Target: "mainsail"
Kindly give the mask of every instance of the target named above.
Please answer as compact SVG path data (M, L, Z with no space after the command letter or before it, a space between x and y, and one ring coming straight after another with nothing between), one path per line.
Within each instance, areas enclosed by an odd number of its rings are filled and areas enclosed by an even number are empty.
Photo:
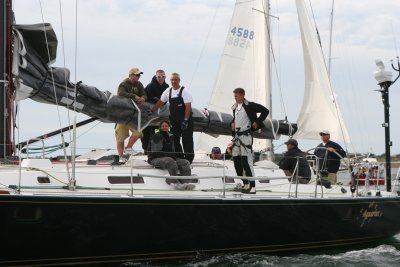
M232 91L236 88L240 87L246 89L246 98L266 106L271 111L269 104L270 100L269 53L269 42L267 25L268 21L268 6L265 0L238 0L236 2L220 64L219 69L212 93L208 105L208 109L220 112L232 113L231 107L234 102ZM211 150L211 147L216 145L225 146L229 143L231 138L225 136L216 138L205 134L201 134L198 139L197 150L207 152ZM256 150L262 150L267 148L267 140L254 140L253 148ZM269 124L273 131L277 131L278 125L267 119L267 124ZM272 139L278 138L276 134Z
M297 121L298 129L294 137L300 139L319 139L319 132L325 129L330 131L331 138L334 140L344 141L346 143L350 143L350 139L339 108L328 74L321 47L318 39L316 30L311 23L303 0L296 0L302 43L304 59L305 79L305 88L303 101L301 110Z

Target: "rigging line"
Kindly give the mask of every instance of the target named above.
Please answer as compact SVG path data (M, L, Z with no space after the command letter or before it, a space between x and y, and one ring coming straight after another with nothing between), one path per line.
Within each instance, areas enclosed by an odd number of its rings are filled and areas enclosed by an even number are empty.
M87 130L83 132L79 135L76 137L76 141L77 140L81 137L86 134L102 122L100 121L99 121L91 127L87 129Z
M62 46L63 62L64 72L65 92L66 97L68 97L66 72L65 55L65 51L64 32L63 21L61 0L59 0L59 6L60 18L61 26ZM62 146L63 150L66 168L66 171L68 179L70 178L70 174L69 165L67 158L68 158L67 155L64 137L64 133L61 131ZM70 113L68 107L69 104L67 104L67 110L68 122L70 125ZM68 132L69 137L69 141L71 144L71 136L70 132Z
M322 44L320 36L316 22L314 12L312 7L311 0L309 0L309 3L312 16L314 24L314 25L317 35L318 40L321 47L322 50Z
M50 66L50 70L52 82L54 94L56 105L58 120L60 129L61 127L61 123L60 108L58 104L57 94L55 89L54 74L52 69ZM44 18L42 5L41 0L39 0L39 2L41 13L42 21L43 25L46 44L47 53L49 61L50 63L50 54L48 40L44 22ZM67 172L69 178L69 173L67 170ZM62 138L62 142L64 143L64 141ZM73 163L73 168L74 166L74 161ZM74 109L75 111L75 107L74 105ZM67 164L67 168L68 170L68 166ZM62 137L64 136L62 135L61 135Z
M61 123L60 110L59 108L57 96L55 88L54 76L53 71L51 67L49 67L50 72L51 76L51 80L53 87L54 94L56 105L57 112L59 124L59 125L61 129ZM48 40L46 30L44 22L43 10L41 0L38 0L39 2L41 12L41 16L43 25L43 29L45 37L47 53L49 61L49 63L51 58L50 55Z
M76 155L76 105L73 106L74 114L72 140L75 141L71 147L72 170L72 176L70 180L69 178L68 186L70 190L75 190L75 185L76 181L75 179L76 163L75 159ZM78 2L79 1L75 0L75 45L74 66L74 100L76 100L77 94L77 84L76 80L77 68L77 54L78 26Z
M74 101L76 98L76 93L77 89L76 85L77 85L76 79L77 69L77 51L78 29L78 4L77 0L75 0L75 45L74 64ZM76 114L76 105L74 105L74 114Z
M67 98L68 96L68 88L67 84L68 84L67 78L66 63L65 49L64 32L63 20L62 9L62 2L63 1L59 0L59 8L60 18L61 28L62 50L63 60L64 74L65 90L65 94ZM67 108L68 121L69 125L70 123L70 115L69 108ZM69 133L70 139L71 142L71 136ZM69 103L67 103L67 107L69 106Z
M278 46L277 53L278 59L278 63L274 62L275 64L277 80L279 90L281 113L283 109L285 119L287 122L287 117L285 104L282 89L280 78L282 76L281 61L281 48L280 50L281 45L281 41L280 36L281 36L280 31L280 23L277 23L277 32L278 32L277 36L278 42L277 40ZM276 13L278 14L280 13L278 9L278 0L275 1ZM278 20L279 22L279 16L275 16ZM273 46L272 42L271 44L271 48ZM273 48L270 49L273 50ZM291 128L291 123L290 126Z
M350 59L348 64L346 64L346 70L341 69L343 68L338 69L340 77L347 77L349 83L348 86L352 94L350 98L345 98L346 104L347 106L352 108L350 112L359 113L359 118L352 123L357 127L357 131L366 135L367 144L371 144L370 129L370 125L368 125L366 115L368 112L368 106L364 105L354 105L354 101L349 100L352 99L363 99L364 95L358 91L354 88L361 87L355 78L362 75L357 75L356 70L357 69L354 65L354 62L358 62L352 53L348 54L346 50L343 47L348 47L347 41L345 41L345 46L341 47L338 51L342 54L338 57ZM353 151L356 152L356 150L353 143L350 141ZM362 147L364 148L364 138L358 140L361 140ZM339 81L344 82L344 78Z
M200 61L202 57L207 43L209 38L209 36L214 24L216 16L221 4L221 0L219 0L211 22L211 24L208 31L199 56L194 69L191 79L189 83L189 88L191 88L191 85L197 72L200 62Z
M18 155L17 153L18 159L18 187L17 192L21 191L20 190L22 177L22 169L21 162L22 164L21 157L21 148L19 145L18 150ZM20 127L18 127L17 130L17 136L18 144L20 141ZM16 119L18 121L18 125L20 125L20 116L18 112Z
M275 51L272 44L270 28L270 23L268 23L268 19L269 19L266 14L265 9L264 2L262 2L263 6L264 16L265 22L267 26L266 28L267 32L268 39L270 46L272 57L275 68L274 68L277 81L280 95L281 103L284 112L285 118L286 122L287 121L287 117L286 106L283 97L281 82L280 76L278 72L276 56L275 55ZM279 16L278 19L279 21Z
M331 70L331 63L332 59L331 54L332 50L332 39L333 27L334 9L334 0L332 0L332 4L330 20L330 34L329 41L328 58L328 74L330 78Z

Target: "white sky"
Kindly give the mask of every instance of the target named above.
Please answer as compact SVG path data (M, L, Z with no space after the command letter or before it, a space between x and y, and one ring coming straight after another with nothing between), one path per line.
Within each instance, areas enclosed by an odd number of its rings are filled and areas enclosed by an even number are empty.
M43 12L44 21L52 23L59 40L58 54L55 66L65 66L71 70L71 81L80 81L115 94L119 83L126 77L129 68L137 66L145 73L140 79L146 87L157 68L164 68L167 73L180 72L183 84L190 89L194 98L194 106L198 108L206 107L214 81L234 6L234 0L143 0L92 0L78 1L77 13L78 31L75 32L75 1L35 0L14 0L13 5L17 24L42 23L41 5ZM391 70L390 61L398 55L400 36L400 20L397 13L400 9L400 0L375 1L369 0L358 1L336 0L332 50L332 81L354 148L348 147L349 151L384 153L383 107L380 94L372 90L379 88L372 74L375 69L375 58L383 59L387 69ZM285 115L282 107L284 103L289 121L295 122L301 106L304 83L302 49L294 0L271 0L271 14L280 18L272 19L273 45L283 98L282 102L275 74L273 85L273 119L283 119ZM52 131L69 124L66 109L25 100L20 103L18 127L21 141ZM114 124L92 123L78 129L78 155L91 148L115 148ZM324 53L328 53L329 27L331 0L311 0L313 10L322 41ZM399 98L400 81L390 88L392 154L400 154ZM316 145L318 141L300 141L300 148L306 150ZM286 149L282 145L287 138L283 137L274 142L277 153ZM47 140L46 144L60 143L60 137ZM75 33L77 36L77 55L75 64ZM62 13L63 31L61 30L60 1ZM83 115L78 115L77 121L85 119Z

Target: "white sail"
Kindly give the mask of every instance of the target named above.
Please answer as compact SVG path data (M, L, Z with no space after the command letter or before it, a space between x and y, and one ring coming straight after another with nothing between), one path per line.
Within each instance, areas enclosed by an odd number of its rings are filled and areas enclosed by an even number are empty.
M315 28L312 26L303 0L296 0L303 49L305 76L305 86L304 97L301 110L297 121L298 129L294 137L300 139L320 139L319 134L322 130L329 130L332 140L344 141L346 143L350 143L350 139L339 108L328 74L322 51Z
M240 87L245 89L247 99L264 105L270 110L269 101L269 46L267 31L268 15L268 6L264 0L237 0L234 11L215 83L208 105L208 109L216 111L232 113L231 107L234 103L233 94L234 89ZM217 138L204 134L200 134L197 145L197 152L209 152L213 146L220 146L223 150L231 139L229 136L220 136ZM254 139L253 149L260 150L266 149L268 140Z

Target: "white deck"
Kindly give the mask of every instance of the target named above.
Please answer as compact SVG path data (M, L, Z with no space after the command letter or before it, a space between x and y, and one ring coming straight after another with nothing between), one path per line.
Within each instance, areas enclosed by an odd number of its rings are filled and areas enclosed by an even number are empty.
M83 163L77 164L75 172L76 187L74 191L68 190L68 176L65 163L52 163L47 159L29 159L22 162L21 167L13 165L1 165L0 170L0 182L1 190L9 190L12 194L18 192L24 195L51 195L97 197L128 197L143 198L147 197L158 198L203 198L244 199L287 198L291 197L306 198L324 197L335 198L345 198L352 197L349 186L334 185L328 189L316 184L313 178L309 184L290 184L287 177L273 162L257 162L255 168L257 194L245 194L234 191L235 186L242 181L236 175L232 161L214 161L207 159L196 161L192 164L192 177L177 177L181 179L189 178L197 179L194 190L183 191L176 190L174 186L166 183L166 178L170 177L166 170L157 169L147 163L145 156L136 156L125 165L87 165ZM375 196L378 187L358 187L358 195L365 196ZM394 194L381 191L383 196ZM227 177L226 184L221 178Z

